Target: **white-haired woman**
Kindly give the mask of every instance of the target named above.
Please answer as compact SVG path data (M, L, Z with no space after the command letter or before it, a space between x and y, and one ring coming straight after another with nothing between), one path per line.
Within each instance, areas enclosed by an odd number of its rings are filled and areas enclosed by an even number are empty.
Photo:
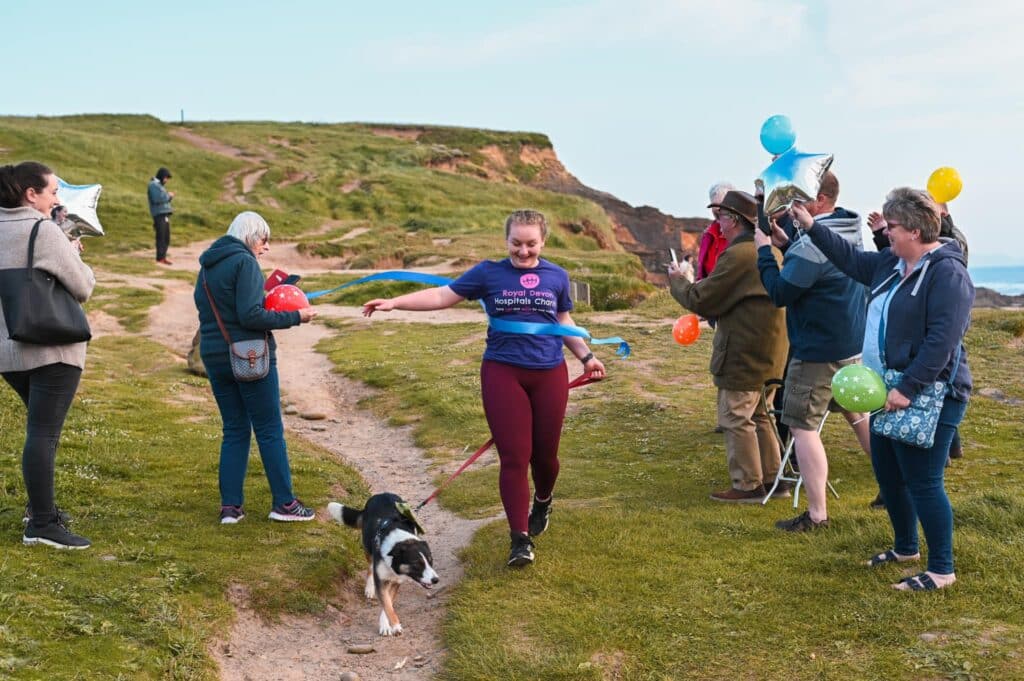
M219 481L221 500L220 523L233 524L244 518L243 489L252 433L255 433L260 455L273 497L270 519L280 521L304 521L314 519L315 512L301 503L293 494L280 406L280 395L275 353L276 345L271 330L288 328L310 320L317 314L310 308L286 312L267 311L263 306L264 277L257 260L269 250L270 227L256 212L241 212L232 222L226 235L215 241L199 258L201 269L194 293L194 300L199 313L201 342L200 351L223 422L223 435L220 454ZM211 304L211 297L232 342L263 338L267 334L271 357L271 367L268 375L259 381L237 382L231 370L228 343L221 332Z

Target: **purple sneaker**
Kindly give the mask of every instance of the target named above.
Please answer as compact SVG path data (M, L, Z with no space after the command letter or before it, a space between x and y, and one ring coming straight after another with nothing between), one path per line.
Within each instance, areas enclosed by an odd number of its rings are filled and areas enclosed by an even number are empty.
M310 521L315 519L315 511L305 506L297 498L286 504L274 506L268 517L272 520L284 522Z
M221 506L220 517L220 524L236 524L242 520L245 516L244 511L241 506L226 505Z

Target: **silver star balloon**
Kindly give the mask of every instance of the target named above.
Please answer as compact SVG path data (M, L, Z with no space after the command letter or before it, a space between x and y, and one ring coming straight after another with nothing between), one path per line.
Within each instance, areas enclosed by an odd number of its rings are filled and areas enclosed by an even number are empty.
M758 179L764 184L765 212L770 215L791 206L794 201L808 201L816 199L821 182L822 177L832 164L833 158L832 154L812 154L799 152L794 148L780 155L763 171Z
M98 201L102 188L101 184L83 185L71 185L58 178L58 188L57 193L60 204L66 208L68 217L61 226L71 238L77 238L83 236L104 236L105 233L101 225L96 212Z

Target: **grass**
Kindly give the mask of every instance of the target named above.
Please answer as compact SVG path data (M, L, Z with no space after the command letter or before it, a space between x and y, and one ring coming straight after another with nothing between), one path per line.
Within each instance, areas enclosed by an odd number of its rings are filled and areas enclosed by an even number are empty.
M74 518L73 527L93 540L94 548L83 552L58 552L42 547L18 547L25 499L20 467L20 452L24 435L24 410L12 390L0 389L0 536L5 545L0 562L0 679L116 678L147 679L214 679L214 667L206 649L212 639L222 636L234 613L224 596L230 583L240 585L251 594L251 605L263 615L318 612L339 597L342 582L363 563L355 535L322 522L284 526L265 520L271 496L255 451L246 482L248 519L230 529L217 524L217 470L220 422L206 380L188 375L169 351L139 338L104 338L90 344L87 370L64 430L57 465L57 500ZM288 438L296 492L319 507L325 499L367 493L357 474L326 452L300 439Z
M513 208L531 207L545 212L550 222L547 256L573 267L575 277L593 286L592 304L598 309L616 309L652 294L638 259L618 246L611 221L599 206L582 198L536 189L526 184L540 167L514 163L501 183L461 173L442 172L428 167L439 148L456 149L483 164L480 149L491 146L516 159L522 147L551 148L544 135L456 128L424 128L418 141L374 135L367 124L196 123L189 127L195 132L242 150L241 158L229 158L197 147L173 134L175 127L148 116L93 115L47 118L0 117L0 158L4 163L32 158L45 162L70 183L103 183L99 212L107 237L89 239L87 260L109 271L130 274L151 274L156 266L128 253L151 251L152 231L144 187L159 165L170 167L174 175L168 187L176 192L171 246L222 235L231 219L242 209L258 210L270 222L275 239L298 239L303 252L326 257L343 257L345 268L410 267L456 259L463 267L486 257L501 257L503 220ZM241 194L241 175L255 168L267 169L240 205L223 201L225 176L236 174L232 193ZM340 238L356 225L371 231L354 239ZM354 181L358 189L341 191Z
M892 542L886 516L866 507L877 490L868 464L848 428L835 418L825 429L832 479L842 498L830 501L833 529L812 535L788 536L771 527L774 520L794 515L788 502L774 501L766 508L712 504L707 492L728 485L721 436L713 434L714 390L706 371L710 334L685 349L669 341L670 319L661 331L646 335L630 325L605 327L580 314L578 321L600 335L621 334L634 344L634 360L607 362L611 377L604 383L574 391L563 437L561 474L551 529L537 541L538 563L523 572L504 568L508 540L505 522L495 522L479 532L464 556L467 572L452 600L444 636L450 652L442 679L461 680L522 679L831 678L1017 679L1024 634L1021 603L1024 503L1020 499L1023 427L1013 406L976 396L962 429L967 456L949 469L947 483L956 513L955 547L960 581L953 589L932 594L901 595L888 588L903 573L893 565L871 571L859 563ZM473 325L420 326L379 320L369 330L350 326L322 347L344 373L383 389L368 406L397 423L414 423L416 440L438 461L457 461L488 437L479 404L477 372L483 329ZM968 342L976 383L1022 398L1018 313L978 311ZM496 465L472 468L444 491L442 504L475 518L500 514Z
M145 183L160 164L172 168L176 201L172 245L218 236L242 206L222 200L224 177L259 168L268 169L245 199L271 222L275 239L297 239L306 253L340 258L347 267L403 267L448 263L453 273L501 252L501 223L511 209L528 205L546 212L552 225L545 255L591 285L595 309L629 309L615 325L583 310L573 316L597 336L621 335L633 344L633 359L613 361L609 347L596 348L611 370L608 381L572 392L563 441L562 470L551 528L538 542L538 564L517 573L503 567L508 541L503 521L484 526L464 553L466 579L454 590L445 624L446 680L536 679L631 680L700 678L1017 679L1024 647L1022 454L1019 406L975 396L962 429L966 455L949 470L946 483L955 507L958 585L936 594L896 594L887 587L901 575L896 565L869 570L857 564L890 543L887 518L866 508L876 491L868 462L838 418L825 428L833 481L842 497L830 502L833 527L811 536L784 536L771 522L794 513L784 501L753 509L711 504L706 494L728 484L721 436L713 434L715 390L706 371L712 334L685 348L670 341L670 321L683 312L667 293L644 284L638 260L615 245L612 222L595 204L527 186L536 168L515 160L500 183L481 180L491 145L514 160L525 145L547 149L544 136L450 128L420 128L418 141L375 135L370 124L202 123L192 129L243 150L239 159L197 149L151 116L96 116L0 119L0 162L41 159L71 183L103 182L100 214L108 236L89 240L86 261L113 275L193 280L193 275L157 269L150 259L152 229L144 198ZM17 546L24 499L19 460L25 412L10 389L0 394L0 534L9 544L0 555L0 679L76 678L68 659L95 678L213 678L206 645L233 617L225 596L229 583L249 590L253 607L265 616L322 611L359 563L356 534L322 525L279 527L259 518L270 499L258 460L252 461L247 486L250 519L229 530L215 524L218 418L205 381L186 375L173 354L136 336L96 340L60 446L57 496L96 547L71 555ZM335 321L336 337L321 346L341 372L381 389L364 404L395 424L413 424L416 440L437 463L458 461L489 437L479 404L478 366L485 332L479 323L425 327L380 317L371 326ZM977 310L968 345L976 385L1022 399L1024 314ZM289 440L297 491L310 503L369 492L354 472L308 442ZM468 517L500 514L494 465L472 467L442 494L440 503ZM141 329L161 290L104 284L90 304L116 317L128 331ZM380 283L328 298L349 304L406 290L400 284ZM336 285L353 276L343 272L304 279L311 289ZM430 163L468 159L462 173L439 172ZM356 227L369 232L343 240Z

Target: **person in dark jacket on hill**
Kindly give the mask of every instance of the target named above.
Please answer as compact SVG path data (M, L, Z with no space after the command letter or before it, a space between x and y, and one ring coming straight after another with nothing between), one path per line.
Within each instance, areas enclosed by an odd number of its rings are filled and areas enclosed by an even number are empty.
M160 167L150 182L147 190L149 209L152 217L155 234L156 250L156 261L161 264L170 265L171 261L167 259L167 252L170 241L170 217L173 212L171 204L175 194L165 188L166 183L172 176L168 168Z
M247 210L233 220L226 235L215 241L199 258L201 268L194 293L200 324L200 352L223 422L223 435L220 453L219 478L222 524L235 524L243 518L243 486L248 460L251 436L254 432L273 497L270 519L280 521L306 521L314 519L316 513L296 499L293 493L280 406L280 394L276 361L276 343L270 330L288 328L310 320L317 315L312 308L283 312L268 311L263 308L264 278L257 260L269 250L270 229L264 218ZM270 372L266 377L252 382L237 382L231 369L228 344L221 332L210 301L211 296L232 342L260 339L267 335L271 358Z
M894 548L870 558L869 565L919 560L918 520L929 546L927 570L892 585L899 590L931 590L948 586L955 581L952 547L953 515L944 486L945 463L953 433L963 418L973 383L962 341L968 327L975 293L960 247L955 241L939 242L940 209L925 191L900 187L889 194L882 209L891 246L875 254L858 250L817 222L800 206L793 207L793 215L821 252L852 278L870 287L868 312L863 342L864 364L880 373L887 368L903 372L901 381L889 390L884 410L889 411L906 408L925 388L939 381L948 385L932 448L922 449L871 432L872 463L894 531Z
M832 400L831 380L836 371L846 365L859 362L865 318L865 295L863 286L837 269L810 240L793 231L787 246L781 272L772 254L770 238L757 229L754 239L759 249L758 265L762 283L775 305L785 308L791 356L786 375L781 419L793 435L797 459L807 492L808 510L795 518L778 522L775 526L787 531L805 531L827 527L829 522L826 505L828 462L818 427L827 410L842 411L851 425L863 416L844 411ZM860 216L836 205L840 186L834 174L826 172L815 200L802 204L818 222L856 247L861 248ZM862 420L853 429L864 451L869 453L868 423ZM786 238L776 229L777 240Z

